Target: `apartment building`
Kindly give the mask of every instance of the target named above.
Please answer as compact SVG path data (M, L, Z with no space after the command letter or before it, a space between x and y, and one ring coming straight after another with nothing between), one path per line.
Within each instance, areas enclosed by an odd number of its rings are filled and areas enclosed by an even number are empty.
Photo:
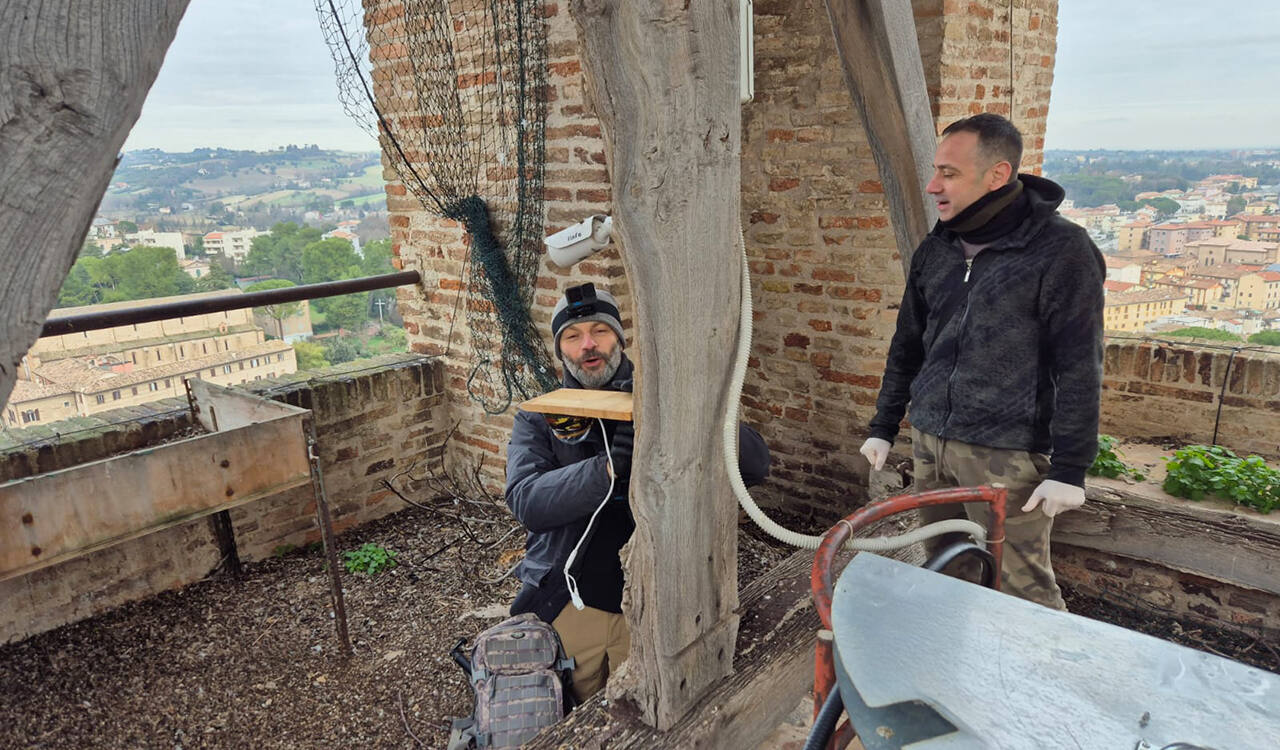
M1256 241L1262 241L1266 238L1275 239L1280 229L1280 216L1274 215L1258 215L1245 213L1232 216L1232 220L1237 222L1241 225L1240 233L1246 239Z
M1256 266L1243 266L1227 264L1212 266L1199 266L1191 268L1188 275L1195 278L1215 280L1222 284L1223 290L1221 299L1217 304L1210 303L1210 309L1231 310L1242 306L1239 299L1239 292L1240 282L1245 276L1262 270Z
M1280 272L1270 271L1263 271L1242 276L1240 280L1237 295L1240 307L1262 311L1280 309Z
M1167 256L1176 256L1182 254L1186 245L1190 242L1214 237L1216 233L1216 228L1204 222L1183 224L1163 224L1150 227L1147 232L1148 240L1148 248L1154 252Z
M253 239L268 232L248 229L211 232L203 236L203 242L206 253L219 253L226 257L239 261L244 259L250 251Z
M1280 243L1220 238L1190 242L1187 247L1187 253L1194 255L1202 266L1228 264L1254 265L1265 266L1280 261Z
M235 385L297 371L296 357L290 344L280 340L266 341L263 329L254 323L251 310L243 309L43 338L28 351L19 368L17 386L2 417L6 427L26 427L184 394L183 380L194 376L222 385ZM60 309L54 314L67 315L106 311L172 301L241 293L234 290L184 296Z
M1187 299L1186 305L1201 308L1205 308L1218 302L1222 298L1223 288L1221 282L1212 279L1189 277L1167 277L1153 281L1152 288L1174 291L1183 294Z
M125 242L131 247L137 246L162 247L174 249L179 261L185 259L185 246L182 234L178 232L158 232L151 230L141 230L135 233L125 235Z
M1144 249L1146 244L1147 231L1153 226L1151 221L1139 220L1117 227L1117 253L1126 253Z
M1144 289L1126 292L1107 294L1104 305L1104 328L1109 331L1141 331L1161 317L1176 314L1184 310L1188 299L1183 292L1170 289Z

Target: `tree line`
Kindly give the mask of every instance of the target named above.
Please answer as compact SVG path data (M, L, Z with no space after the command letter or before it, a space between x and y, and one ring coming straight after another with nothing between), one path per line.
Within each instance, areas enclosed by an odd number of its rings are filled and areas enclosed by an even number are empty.
M249 287L255 289L345 280L393 272L390 240L369 241L358 254L348 240L323 237L320 229L288 222L276 224L269 233L255 238L247 257L238 264L219 256L210 256L210 271L197 280L180 269L175 248L140 246L104 254L93 244L86 244L66 278L58 296L58 306L63 307L155 298L231 288L235 278L264 277L274 281ZM375 306L380 299L386 305L394 300L393 290L379 290L314 300L311 305L323 317L326 327L356 329L377 313Z

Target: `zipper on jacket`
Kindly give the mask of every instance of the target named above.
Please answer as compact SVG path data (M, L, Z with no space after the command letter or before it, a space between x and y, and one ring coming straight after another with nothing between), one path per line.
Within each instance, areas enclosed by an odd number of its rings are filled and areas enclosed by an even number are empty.
M962 282L966 288L965 292L964 307L959 320L953 362L947 381L946 410L942 427L939 437L945 437L947 428L953 411L952 404L953 384L958 370L958 366L961 349L964 339L965 326L970 307L969 296L972 290L968 287L973 264L977 257L976 254L973 258L965 258L966 271Z

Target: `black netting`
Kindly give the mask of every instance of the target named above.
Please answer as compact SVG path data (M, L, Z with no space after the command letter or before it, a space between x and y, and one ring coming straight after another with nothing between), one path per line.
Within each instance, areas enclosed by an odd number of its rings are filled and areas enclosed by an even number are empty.
M529 315L542 240L546 102L546 28L540 0L407 0L393 4L354 0L314 0L325 37L335 60L339 97L347 113L380 142L383 152L407 189L433 214L459 222L470 236L466 314L474 351L467 390L490 413L505 412L514 398L527 399L558 386L551 358Z

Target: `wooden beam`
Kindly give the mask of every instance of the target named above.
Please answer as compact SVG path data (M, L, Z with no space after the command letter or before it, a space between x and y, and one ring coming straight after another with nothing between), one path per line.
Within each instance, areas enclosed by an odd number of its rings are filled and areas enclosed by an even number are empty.
M739 246L741 120L738 100L738 0L702 0L692 3L663 0L572 0L571 11L577 24L588 95L600 120L613 194L613 217L635 309L636 341L628 350L638 364L634 402L638 437L629 494L638 526L624 555L629 583L624 604L631 630L632 655L622 671L610 680L609 693L634 699L647 723L671 727L707 690L731 673L737 628L736 509L721 456L720 432L735 346L740 296L741 250Z
M1247 511L1241 512L1224 503L1211 500L1198 503L1169 496L1153 484L1126 485L1122 481L1090 478L1086 504L1079 510L1056 517L1052 541L1136 559L1236 585L1280 595L1280 518Z
M924 197L924 187L931 178L937 133L928 96L911 4L908 0L825 0L847 86L873 151L883 187L905 275L910 266L910 256L937 219L936 207Z
M0 339L0 406L10 396L21 360L34 341L79 250L114 169L120 148L137 118L189 0L98 0L89 3L64 0L18 0L0 4L0 189L0 317L7 329Z

